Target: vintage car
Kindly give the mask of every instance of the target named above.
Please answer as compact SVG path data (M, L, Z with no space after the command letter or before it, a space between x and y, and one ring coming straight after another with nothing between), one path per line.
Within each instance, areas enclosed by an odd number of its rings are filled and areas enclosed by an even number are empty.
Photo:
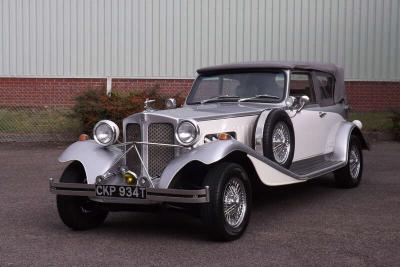
M337 185L348 188L357 186L361 180L363 165L362 149L368 149L368 145L361 132L362 125L360 121L347 122L348 109L342 68L332 64L297 62L256 62L215 66L199 69L198 75L186 100L182 107L176 108L176 102L172 99L166 100L166 110L154 110L151 99L145 102L146 110L123 119L122 138L118 138L120 130L114 122L103 120L94 125L93 140L78 141L69 146L59 158L59 162L70 162L58 182L50 178L50 190L57 195L57 208L62 221L72 229L81 230L93 228L104 222L109 211L128 210L140 210L162 206L192 211L200 215L213 237L223 240L232 240L241 236L249 221L252 204L252 193L262 185L271 187L305 182L333 171Z

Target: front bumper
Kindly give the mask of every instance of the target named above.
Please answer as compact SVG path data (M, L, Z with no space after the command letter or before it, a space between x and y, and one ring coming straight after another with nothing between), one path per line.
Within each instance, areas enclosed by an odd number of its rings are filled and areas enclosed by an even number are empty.
M139 204L144 204L168 202L175 203L209 203L209 188L207 187L197 190L175 189L168 189L146 188L146 199L130 198L102 197L96 196L94 184L68 183L54 182L53 178L49 178L50 192L60 195L82 196L86 196L98 202L116 203Z

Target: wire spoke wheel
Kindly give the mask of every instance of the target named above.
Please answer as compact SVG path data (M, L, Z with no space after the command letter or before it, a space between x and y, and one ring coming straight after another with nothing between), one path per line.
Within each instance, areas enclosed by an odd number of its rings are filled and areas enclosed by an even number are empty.
M245 188L243 183L239 178L234 177L226 184L223 195L223 210L226 222L233 228L238 227L242 223L246 213L247 205L247 200Z
M290 134L289 130L287 126L284 122L278 122L275 127L273 131L272 138L272 142L273 154L275 159L277 163L281 164L286 162L289 156L291 145Z
M352 146L349 156L349 164L351 177L354 179L357 179L360 171L361 165L360 157L360 153L357 147L356 146Z
M347 164L343 167L339 169L334 172L337 185L343 188L352 188L358 186L362 178L363 166L363 161L362 148L359 140L356 136L352 135L350 138L348 154L347 156L348 158Z

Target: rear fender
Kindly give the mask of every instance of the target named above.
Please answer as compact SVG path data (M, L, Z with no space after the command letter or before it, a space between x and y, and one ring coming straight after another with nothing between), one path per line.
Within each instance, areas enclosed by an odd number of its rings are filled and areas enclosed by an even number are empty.
M85 170L88 184L94 184L97 176L103 174L110 169L116 160L123 154L123 150L113 147L108 147L108 148L98 145L94 140L90 140L86 141L79 141L72 144L62 153L58 159L61 162L79 161L83 166Z
M347 154L349 149L350 139L351 136L354 135L358 137L361 143L362 149L370 150L369 149L369 145L366 140L361 131L354 123L350 122L343 122L341 126L339 128L336 135L336 140L335 145L334 152L333 156L335 160L345 162L347 163Z

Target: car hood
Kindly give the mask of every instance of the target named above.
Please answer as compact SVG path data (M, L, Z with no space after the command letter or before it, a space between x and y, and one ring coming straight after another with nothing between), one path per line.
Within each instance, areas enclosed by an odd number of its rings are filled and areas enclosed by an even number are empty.
M228 117L243 116L247 116L260 114L264 110L280 107L276 104L256 103L238 103L211 103L192 105L187 105L180 108L166 110L150 111L144 111L146 112L150 112L154 115L157 115L172 118L184 120L185 119L193 119L198 121L220 119Z

